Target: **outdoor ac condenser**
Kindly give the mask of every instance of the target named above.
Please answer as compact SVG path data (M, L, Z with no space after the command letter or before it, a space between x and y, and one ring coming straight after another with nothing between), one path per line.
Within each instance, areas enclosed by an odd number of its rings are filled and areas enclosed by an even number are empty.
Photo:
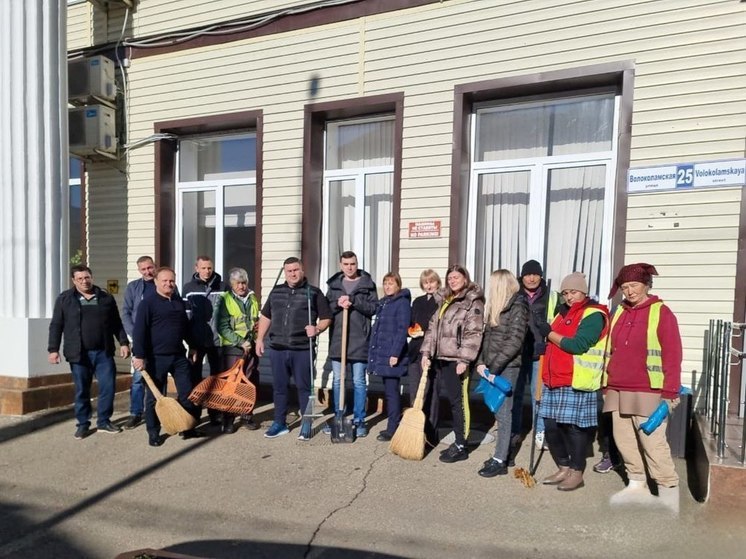
M69 149L71 153L80 156L91 155L102 152L112 154L116 152L117 144L115 122L115 110L103 105L88 105L88 106L69 108Z
M68 100L74 104L79 104L91 99L98 99L112 101L116 98L115 73L114 63L108 58L101 55L91 57L76 59L68 62Z

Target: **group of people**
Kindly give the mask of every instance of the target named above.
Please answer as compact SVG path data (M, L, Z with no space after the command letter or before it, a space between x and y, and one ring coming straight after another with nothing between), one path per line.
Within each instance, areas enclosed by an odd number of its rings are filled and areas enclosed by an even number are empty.
M202 375L202 362L206 357L213 375L243 359L246 375L256 384L259 358L266 356L271 364L274 417L264 436L271 439L287 434L289 379L296 385L300 410L306 410L312 396L318 335L330 328L328 357L331 363L334 412L340 415L340 380L343 362L352 373L352 417L357 437L366 437L367 374L380 376L384 388L387 423L376 438L388 442L397 430L401 414L401 379L408 375L411 401L423 381L427 440L437 444L441 390L448 398L455 441L439 454L442 462L451 463L469 459L469 382L472 371L491 382L501 375L513 388L495 414L497 431L495 451L477 472L487 478L506 474L522 432L524 387L531 386L535 444L547 446L558 470L541 482L569 492L583 487L587 453L601 413L612 417L613 437L629 481L611 500L612 504L661 502L678 511L678 481L665 434L665 424L648 435L639 426L664 402L670 411L678 402L682 352L676 317L657 296L650 294L655 267L642 263L624 266L615 278L610 299L620 290L624 298L613 313L589 297L585 275L575 272L563 278L558 293L549 289L539 261L526 261L517 277L507 269L493 271L485 293L460 264L447 268L444 285L432 269L420 275L421 296L413 300L398 274L390 271L382 279L382 297L372 276L360 269L354 252L342 253L338 272L328 280L326 293L308 282L300 259L292 257L283 261L284 282L274 286L261 309L244 269L232 268L226 285L207 256L197 258L194 277L179 294L171 267L156 268L150 256L137 260L140 278L127 285L122 322L113 297L93 284L91 270L81 265L72 269L73 288L59 295L51 322L48 349L50 362L58 363L62 334L75 385L76 439L90 434L90 385L94 375L99 385L97 431L113 433L121 430L110 421L113 406L115 338L120 344L120 356L129 357L131 341L133 372L130 416L124 427L133 429L144 417L151 447L163 444L153 394L142 389L141 372L146 368L158 390L164 390L169 372L173 376L179 403L198 419L202 411L187 398ZM234 416L210 411L210 421L229 434L237 429ZM240 418L251 430L260 428L251 415ZM658 486L656 497L649 492L646 481L649 476ZM197 428L181 434L184 439L203 435ZM299 439L309 439L302 430Z

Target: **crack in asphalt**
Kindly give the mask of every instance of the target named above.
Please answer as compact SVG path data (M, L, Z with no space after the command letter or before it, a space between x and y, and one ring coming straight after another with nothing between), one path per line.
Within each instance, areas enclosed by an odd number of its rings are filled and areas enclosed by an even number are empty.
M355 501L364 493L367 488L367 480L377 462L388 454L387 450L384 450L384 452L378 455L370 464L362 479L362 486L351 498L347 503L340 506L333 510L319 522L310 539L306 546L306 549L303 555L303 559L307 559L313 548L314 541L325 523L339 512L352 506ZM387 445L382 448L387 449Z

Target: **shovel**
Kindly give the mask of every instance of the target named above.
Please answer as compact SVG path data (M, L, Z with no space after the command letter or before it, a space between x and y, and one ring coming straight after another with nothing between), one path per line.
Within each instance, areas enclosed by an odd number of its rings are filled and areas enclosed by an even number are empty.
M346 390L345 383L347 352L348 324L348 309L344 308L342 312L342 335L340 385L339 408L331 425L331 443L350 443L354 442L354 429L352 419L345 419L345 394Z

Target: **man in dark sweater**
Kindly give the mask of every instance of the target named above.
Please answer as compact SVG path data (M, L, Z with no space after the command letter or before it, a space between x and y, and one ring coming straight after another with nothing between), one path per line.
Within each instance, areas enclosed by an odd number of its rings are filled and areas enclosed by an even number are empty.
M117 338L120 344L120 357L129 358L129 342L121 321L115 300L111 295L93 284L92 272L86 265L72 267L71 272L74 287L60 294L57 298L49 328L48 351L48 361L53 364L60 363L59 349L64 334L64 356L70 364L75 390L76 439L84 439L89 433L91 414L90 394L93 377L97 379L99 391L97 417L97 432L119 433L122 429L113 425L110 420L113 410L116 368L113 358L115 347L113 339Z
M187 399L194 386L189 361L186 356L184 340L192 347L192 339L184 301L176 294L175 273L172 268L162 267L156 273L156 292L142 300L138 308L133 335L133 344L135 351L132 365L138 370L147 369L157 388L162 392L167 382L167 377L170 372L174 379L179 403L195 418L199 418L201 410ZM160 436L160 423L155 412L155 398L149 389L146 394L145 417L150 446L160 446L163 442ZM197 437L203 434L193 429L181 434L184 439ZM190 357L194 358L196 352L190 349Z
M326 298L319 288L309 284L304 274L302 264L297 257L289 257L284 262L283 268L286 281L274 287L260 313L256 343L256 353L260 358L265 352L265 336L269 337L267 353L272 366L273 382L274 422L264 434L265 438L274 438L290 433L286 421L289 377L293 377L298 391L298 398L301 411L305 410L311 394L313 369L313 340L331 324L331 312ZM300 440L308 440L301 435Z

